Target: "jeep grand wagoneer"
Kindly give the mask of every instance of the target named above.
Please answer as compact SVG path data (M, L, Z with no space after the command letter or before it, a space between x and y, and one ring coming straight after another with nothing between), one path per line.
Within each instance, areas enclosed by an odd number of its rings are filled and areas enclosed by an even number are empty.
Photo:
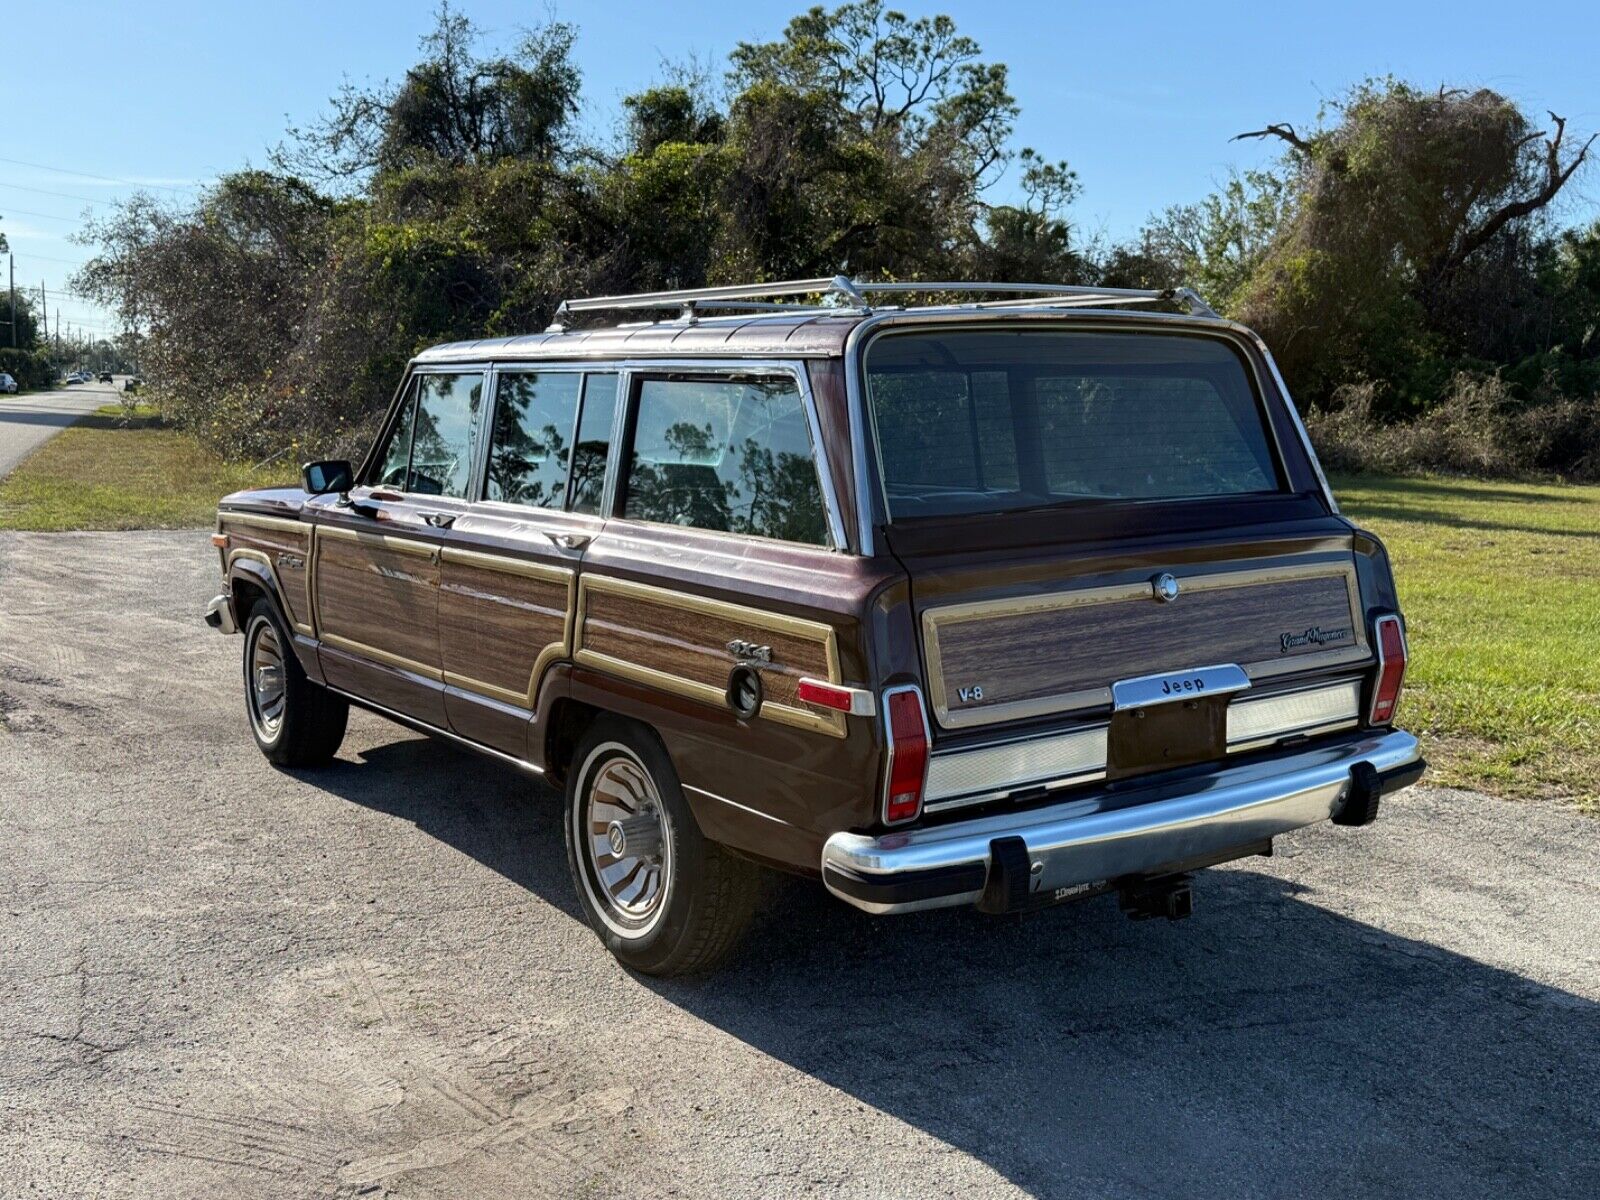
M1131 915L1186 915L1191 871L1272 848L1275 836L1319 820L1359 826L1424 769L1415 738L1393 727L1408 648L1390 569L1380 542L1341 516L1272 359L1251 331L1218 318L1192 294L1010 285L873 285L844 278L566 302L544 335L438 346L412 362L365 462L308 464L302 489L241 492L222 501L215 538L226 588L207 612L213 626L242 633L246 708L257 743L274 763L310 767L336 754L350 703L465 744L562 787L570 871L594 929L624 964L659 975L708 968L728 952L750 915L763 865L818 877L836 897L874 914L962 904L1007 913L1113 890ZM651 318L606 325L604 313Z

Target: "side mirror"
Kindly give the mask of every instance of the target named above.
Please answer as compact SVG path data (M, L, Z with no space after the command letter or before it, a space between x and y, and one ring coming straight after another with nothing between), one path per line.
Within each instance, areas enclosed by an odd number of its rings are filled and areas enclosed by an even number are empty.
M302 479L304 490L313 495L334 493L345 494L353 485L353 468L351 462L344 460L323 460L306 463L302 467Z

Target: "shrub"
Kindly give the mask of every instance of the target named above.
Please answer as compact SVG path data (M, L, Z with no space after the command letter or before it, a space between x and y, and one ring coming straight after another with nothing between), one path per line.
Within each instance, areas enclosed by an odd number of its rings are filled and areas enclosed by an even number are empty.
M1456 372L1442 401L1427 414L1403 422L1383 422L1374 415L1375 386L1369 382L1341 387L1335 394L1335 409L1307 415L1307 427L1324 465L1338 471L1395 473L1433 471L1488 476L1554 474L1575 480L1600 480L1600 395L1577 399L1562 395L1548 379L1535 388L1530 398L1521 400L1499 373Z
M27 350L5 347L0 349L0 372L10 374L22 389L46 389L52 386L54 378L54 369L46 353L41 350Z

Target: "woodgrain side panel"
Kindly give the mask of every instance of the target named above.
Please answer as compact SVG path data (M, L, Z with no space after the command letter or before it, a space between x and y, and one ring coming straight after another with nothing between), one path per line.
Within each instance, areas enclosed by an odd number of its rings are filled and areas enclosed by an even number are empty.
M315 600L320 637L330 645L438 680L442 679L437 632L439 569L434 549L427 544L394 537L360 536L340 529L323 528L316 539Z
M283 519L223 514L220 518L220 531L228 535L227 555L230 562L234 556L252 557L267 563L278 582L283 602L297 632L312 634L309 582L309 567L312 527Z
M575 575L572 569L446 548L440 570L439 639L447 683L529 709L535 707L537 685L544 666L567 651L571 610L575 601Z
M1147 584L929 610L922 619L935 708L946 727L980 724L1108 703L1109 685L1117 679L1217 663L1239 663L1253 678L1365 659L1368 654L1352 568L1342 564L1181 578L1182 591L1175 603L1156 603Z
M795 699L798 679L806 675L842 683L834 629L826 624L637 583L585 574L579 582L576 662L718 705L724 705L729 675L738 662L726 643L741 640L771 647L771 663L758 666L765 694L760 717L841 737L845 734L843 714L814 710Z

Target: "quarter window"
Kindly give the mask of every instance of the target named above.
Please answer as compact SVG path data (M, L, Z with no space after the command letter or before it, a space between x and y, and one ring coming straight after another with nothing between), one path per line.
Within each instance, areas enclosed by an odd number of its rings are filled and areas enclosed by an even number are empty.
M564 506L572 441L583 377L578 373L516 372L498 376L494 424L490 444L486 493L489 500L559 509Z
M692 377L645 378L638 384L623 513L624 517L820 545L828 544L821 491L803 401L794 380L788 376L763 379Z

